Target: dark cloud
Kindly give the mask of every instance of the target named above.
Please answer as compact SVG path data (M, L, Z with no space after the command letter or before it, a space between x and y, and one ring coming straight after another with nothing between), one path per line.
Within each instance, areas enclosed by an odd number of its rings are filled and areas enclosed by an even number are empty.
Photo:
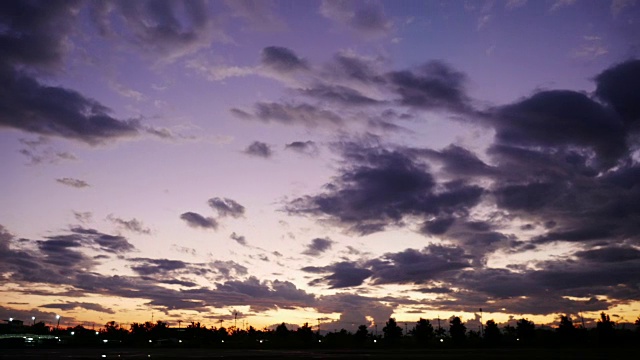
M470 267L469 257L461 247L449 247L438 245L429 245L420 251L413 249L407 249L401 252L395 253L388 253L379 259L375 259L368 262L367 266L371 269L373 273L371 277L375 284L401 284L405 283L422 284L427 283L431 280L437 279L446 273Z
M29 165L36 165L44 163L56 164L62 161L68 161L77 160L77 157L72 153L65 151L60 151L53 148L53 146L49 145L51 141L48 137L42 136L38 136L35 140L23 139L19 139L19 142L26 147L19 150L19 153L23 155L29 159Z
M373 273L371 270L359 267L355 264L350 262L339 262L326 267L305 267L300 270L310 273L318 274L329 273L329 275L314 280L309 283L310 286L326 283L331 289L340 288L355 287L363 284L364 280L370 277Z
M306 250L302 252L304 255L313 256L318 256L331 248L334 242L333 240L320 238L314 238L310 244L308 244Z
M495 189L493 193L497 200L499 207L510 210L520 210L533 211L549 205L552 202L558 200L564 189L560 185L553 183L539 183L536 182L519 185L510 185Z
M101 144L110 140L138 135L139 121L134 119L126 120L120 120L109 115L110 110L98 102L69 89L43 85L27 75L4 71L0 71L0 79L3 84L0 94L0 106L4 109L0 118L0 126L14 128L37 134L56 136L80 141L93 145Z
M308 65L306 61L300 58L291 50L284 47L271 46L263 49L261 53L261 63L265 66L280 73L287 73L302 70L308 70Z
M327 75L335 79L346 79L360 83L369 84L384 83L385 81L383 77L376 71L373 63L368 59L362 58L350 53L340 53L335 55L333 61L326 66Z
M239 244L243 246L247 246L247 242L245 236L239 235L234 232L230 235L230 238L235 241Z
M193 212L186 212L180 215L180 217L183 220L190 226L196 228L214 229L215 230L218 226L218 222L213 218L209 217L205 217L197 213Z
M90 3L90 17L102 35L109 37L116 36L128 42L132 48L144 54L151 54L165 61L173 61L209 45L215 37L221 38L225 37L215 26L208 14L206 2L199 0L190 1L184 3L164 0L160 1L149 0L135 2L123 1Z
M67 302L65 303L59 303L45 304L38 306L41 308L59 309L63 311L69 311L77 309L81 309L95 311L104 313L109 314L115 314L115 311L111 309L98 304L93 303L79 302Z
M309 140L307 141L295 141L291 143L285 145L285 149L294 151L305 155L314 156L319 153L318 145L314 142Z
M308 127L315 127L321 125L330 125L334 126L342 124L343 121L341 117L332 111L322 109L313 105L304 103L298 104L274 103L268 103L260 102L255 105L255 114L249 118L256 118L267 123L272 121L288 125L302 125ZM247 118L245 111L237 110L233 113L237 115L239 111L242 118Z
M436 151L428 149L420 149L417 153L432 161L441 163L443 166L442 170L452 176L458 177L462 176L467 177L471 177L495 174L495 169L479 159L476 154L462 147L452 144L440 151Z
M640 260L640 250L627 246L621 247L608 247L575 252L575 255L580 258L593 262L616 263L627 261L635 261Z
M368 37L373 36L379 36L388 34L392 28L392 23L387 17L381 4L377 2L338 1L323 1L320 7L320 12L324 17L328 18L361 34Z
M547 232L546 234L534 237L532 241L536 243L543 243L555 241L582 242L597 240L606 239L612 236L613 232L609 229L598 227L583 227L585 228L573 229L561 229L554 231Z
M176 260L160 259L154 259L136 258L131 260L140 264L131 267L132 270L138 274L143 276L150 275L163 275L179 270L184 269L188 266L185 262Z
M640 60L633 59L611 67L595 77L597 87L595 92L596 96L611 105L615 111L619 114L626 123L634 123L640 119Z
M62 178L56 179L57 182L71 187L80 188L89 187L90 185L86 182L82 180L73 178L71 178L65 177L67 178Z
M471 111L470 101L465 92L466 75L454 69L444 62L438 61L431 61L413 70L407 70L391 72L387 75L388 81L393 91L400 95L400 104L423 109L443 110L447 110L459 113L465 113Z
M53 67L58 65L65 54L65 40L74 23L80 1L33 1L29 2L13 1L4 1L0 6L0 20L3 30L0 36L0 51L3 55L1 62L13 64L25 64L40 67Z
M273 152L269 144L257 141L255 141L247 147L244 151L244 153L253 156L265 158L268 158L272 156Z
M315 306L316 298L287 281L261 281L254 277L236 281L236 277L244 277L249 273L247 268L232 261L215 261L204 264L195 264L176 260L139 258L130 259L131 267L138 276L102 275L94 270L97 263L81 252L91 245L94 237L100 237L94 230L81 229L68 235L52 236L45 240L33 241L37 248L28 252L15 247L17 239L0 225L0 271L11 274L11 281L25 285L30 283L51 284L54 291L47 288L41 291L30 288L26 291L32 295L81 297L90 294L96 296L102 295L147 300L146 305L165 310L189 309L206 312L212 307L221 307L246 305L258 310L282 308L290 309ZM108 312L108 308L101 309L90 304L78 302L46 305L51 308L82 308ZM212 288L197 287L192 278L204 278L215 284ZM160 284L171 284L189 287L190 289L173 290Z
M332 183L325 185L327 192L317 195L298 198L289 203L286 208L289 213L305 215L324 216L329 220L335 221L353 231L364 234L383 230L387 226L400 224L405 216L430 216L462 210L475 206L483 190L476 186L460 184L450 184L440 189L436 189L436 182L426 165L418 160L412 152L400 149L390 150L377 146L372 146L355 143L344 143L339 146L346 163Z
M359 106L370 105L379 103L379 101L366 96L354 89L339 85L333 85L320 84L309 88L298 89L298 93L320 100L329 101L348 106Z
M92 241L98 245L101 250L112 253L124 253L129 252L135 249L133 245L129 243L125 237L102 233L94 229L88 229L80 227L71 228L73 234L81 237L85 242Z
M306 307L315 303L315 297L296 287L293 283L286 281L261 281L253 276L243 281L228 281L222 284L218 285L217 290L227 293L236 294L242 299L247 299L246 303L251 303L252 308L259 310L273 309L277 307L284 308Z
M387 253L379 258L357 263L351 262L340 262L324 267L315 267L311 266L302 268L305 272L317 274L330 274L310 281L310 285L327 284L332 288L352 287L361 285L365 279L370 278L373 284L426 284L435 280L440 280L458 272L463 269L471 267L470 256L460 247L449 247L438 245L430 245L421 250L409 249L396 253Z
M69 233L49 236L42 240L16 239L8 232L3 227L0 231L0 249L4 251L0 255L0 270L4 273L10 273L12 281L20 283L44 283L57 284L55 288L67 284L72 284L76 275L93 271L104 256L90 256L91 251L100 255L107 253L115 253L122 255L135 249L125 238L102 233L93 229L73 228Z
M436 235L440 235L446 233L447 231L455 221L455 218L448 216L443 216L445 217L435 218L432 220L425 223L423 227L423 232Z
M147 235L151 233L151 229L145 226L140 220L133 218L130 220L126 220L116 217L112 215L108 215L107 219L128 231L141 234L145 234Z
M91 222L93 215L91 212L85 212L73 211L74 218L81 223L85 223L84 224Z
M217 211L219 217L225 217L229 216L234 218L238 218L244 216L245 212L245 207L233 200L228 198L222 198L216 197L208 200L208 205L213 209Z
M609 111L598 103L581 93L565 90L555 90L536 93L531 97L510 105L502 107L498 112L495 123L497 143L522 147L542 147L551 149L566 150L575 147L593 151L599 161L609 166L624 154L626 150L623 124L614 113Z
M0 116L0 127L12 128L36 134L59 137L76 140L92 145L102 144L117 139L137 136L142 128L152 132L158 131L149 126L143 127L138 119L119 119L111 116L111 110L96 100L87 97L71 89L43 84L38 80L37 75L47 72L51 73L61 68L62 61L72 43L69 36L75 28L82 1L41 1L19 2L11 1L3 2L0 8L0 26L3 30L0 36L0 50L3 56L0 62L0 81L3 85L0 91L0 106L3 110ZM172 7L167 1L148 2L146 7L140 2L128 7L139 7L133 16L154 13L165 21L173 17L160 15L167 12L162 8ZM93 8L104 10L102 19L106 23L108 12L115 9L125 9L127 2L115 2L110 5L106 3L89 5ZM33 150L23 149L23 153L35 160L42 160ZM74 156L67 153L58 153L56 157L62 159ZM172 31L170 26L160 31L166 36ZM184 7L189 8L197 7L198 2L194 1ZM91 10L92 15L101 13Z

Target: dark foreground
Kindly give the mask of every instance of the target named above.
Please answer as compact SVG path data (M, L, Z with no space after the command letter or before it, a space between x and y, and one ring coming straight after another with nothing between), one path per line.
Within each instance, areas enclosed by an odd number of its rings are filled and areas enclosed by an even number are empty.
M582 349L570 348L554 349L524 348L488 349L435 349L413 350L265 350L222 350L200 349L111 349L107 350L93 349L0 349L0 359L147 359L297 359L447 359L467 359L471 360L500 359L518 360L524 359L627 359L637 351L633 349Z

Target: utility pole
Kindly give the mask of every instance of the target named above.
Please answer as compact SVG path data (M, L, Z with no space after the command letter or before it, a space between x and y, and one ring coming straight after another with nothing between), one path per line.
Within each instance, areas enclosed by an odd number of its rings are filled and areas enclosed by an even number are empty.
M482 312L482 308L479 308L480 314L480 322L481 336L483 336L483 329L482 314L483 316Z
M238 312L234 310L234 328L237 332L237 318Z

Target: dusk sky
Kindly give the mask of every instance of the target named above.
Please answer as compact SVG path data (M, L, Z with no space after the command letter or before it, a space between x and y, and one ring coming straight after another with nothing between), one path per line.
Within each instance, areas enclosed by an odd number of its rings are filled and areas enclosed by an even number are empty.
M617 322L634 321L640 314L640 22L640 0L359 1L0 1L0 318L54 322L58 313L64 325L144 322L161 319L172 326L197 320L208 326L231 326L235 310L239 320L258 328L278 323L318 325L328 330L383 323L391 316L402 322L459 316L474 327L483 308L483 321L526 317L538 324L552 324L560 314L582 315L588 323L604 310Z

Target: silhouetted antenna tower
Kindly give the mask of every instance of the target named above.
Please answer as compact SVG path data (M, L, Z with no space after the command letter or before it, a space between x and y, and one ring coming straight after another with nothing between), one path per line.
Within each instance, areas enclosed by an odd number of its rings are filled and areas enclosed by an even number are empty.
M234 329L237 330L237 318L238 312L234 310Z

